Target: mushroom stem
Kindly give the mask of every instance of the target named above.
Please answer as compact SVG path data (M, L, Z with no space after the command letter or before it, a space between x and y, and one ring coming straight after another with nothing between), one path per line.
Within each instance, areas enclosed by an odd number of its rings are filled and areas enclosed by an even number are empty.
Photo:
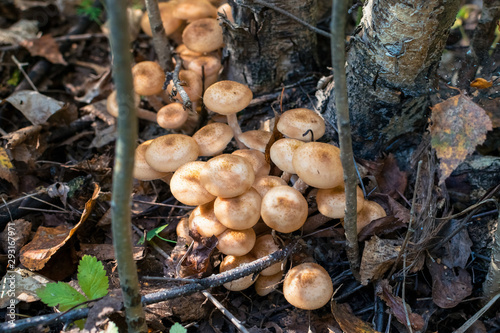
M228 114L227 116L227 120L228 124L231 128L233 131L235 140L236 140L239 149L243 149L248 148L239 140L239 136L243 133L238 123L236 113L232 113L234 114Z
M293 174L288 172L283 171L283 172L280 178L282 179L288 184Z
M155 95L151 95L149 96L145 96L145 98L152 107L157 111L162 108L165 104L161 98L159 96Z
M307 189L310 186L307 184L301 179L297 177L296 181L294 182L293 187L294 188L299 191L299 192L303 194ZM292 180L293 182L293 179Z
M137 117L141 119L157 123L157 114L154 112L140 108L138 108L137 111Z

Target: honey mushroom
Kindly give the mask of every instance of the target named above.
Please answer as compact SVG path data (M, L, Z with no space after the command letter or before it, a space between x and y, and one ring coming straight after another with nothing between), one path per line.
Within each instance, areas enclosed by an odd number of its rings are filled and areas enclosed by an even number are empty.
M178 129L182 127L188 118L188 111L184 109L183 104L175 102L164 106L160 108L156 115L156 120L159 126L166 129Z
M196 206L205 204L214 200L216 197L211 194L201 185L200 178L200 173L207 162L199 161L194 161L183 164L176 170L170 182L170 189L172 194L177 200L186 205Z
M254 172L256 178L259 177L268 175L270 171L270 165L265 159L265 155L261 152L256 150L250 149L242 149L236 150L231 154L240 156L248 160L251 164L253 168Z
M318 208L318 210L322 215L333 218L344 218L345 214L346 200L344 184L334 188L328 189L319 189L316 196L316 200ZM356 211L359 213L363 209L365 200L361 188L357 185L357 207Z
M196 160L199 154L199 149L194 139L186 135L180 134L168 134L152 140L145 152L145 161L154 169L161 172L172 172L184 164Z
M216 18L202 18L197 20L196 20L187 25L182 34L182 38L183 44L185 44L187 48L193 51L203 53L208 53L214 51L223 47L223 35L222 30Z
M250 103L253 97L251 90L246 86L234 81L219 81L207 88L203 96L203 101L205 105L209 110L222 115L226 115L228 124L233 131L237 144L240 149L246 148L244 144L242 144L239 138L241 136L242 132L237 120L236 113L246 108Z
M263 153L265 153L266 146L272 136L272 132L260 130L253 130L247 131L242 133L239 137L240 141L247 147L251 149L257 150Z
M304 108L298 108L285 111L280 117L277 127L278 131L282 133L286 137L295 139L307 142L316 140L323 136L325 132L325 123L322 117L312 110ZM312 131L312 135L308 133L308 131Z
M181 34L184 27L184 20L174 17L173 12L177 5L177 1L170 1L168 2L162 2L158 3L160 15L165 32L167 36L173 39L177 42L181 39ZM142 17L140 24L142 29L144 33L150 37L153 36L149 19L148 13L146 11Z
M364 200L363 208L358 212L357 221L357 233L359 234L363 228L369 224L374 220L387 216L386 212L385 212L384 208L377 203L373 201L368 200Z
M190 213L189 219L189 228L198 232L201 236L206 237L218 236L228 229L218 221L215 215L214 210L214 202L212 201L208 203L197 207Z
M223 260L220 266L220 273L236 268L244 264L252 263L255 259L252 255L248 254L243 256L239 256L227 255ZM251 286L255 281L253 280L254 274L249 275L239 279L228 282L222 285L226 288L231 291L238 291L243 290Z
M158 171L152 168L147 162L145 158L145 153L147 149L153 140L148 140L139 145L136 149L135 152L133 175L134 178L142 181L148 181L158 179L160 179L171 176L173 174L170 172L164 172Z
M265 276L261 274L257 279L254 284L254 289L255 287L256 293L260 296L265 296L269 294L273 291L276 290L283 276L283 272L279 270L279 272L273 275Z
M231 128L226 124L222 123L213 123L204 126L195 133L192 137L197 143L200 149L200 156L212 156L219 155L227 146L233 137L233 132Z
M153 122L157 122L156 121L157 114L148 110L140 108L139 109L140 99L139 95L134 94L134 101L138 118ZM116 90L113 90L109 96L108 96L106 105L108 113L117 119L119 112L118 105L116 97L117 95Z
M152 105L155 110L159 110L165 103L156 95L163 94L163 87L166 77L161 67L158 63L151 61L142 61L133 66L132 70L134 90L138 95L145 96L146 100Z
M275 242L273 236L270 234L265 234L257 238L254 246L250 253L258 259L268 255L279 250L279 246ZM269 276L274 275L281 272L282 274L282 268L284 261L281 261L270 266L266 268L260 272L261 276Z
M259 194L260 194L262 198L271 188L278 186L286 186L287 182L281 178L276 176L270 176L269 175L265 176L257 177L252 185L252 187L256 189Z
M217 249L222 253L227 255L242 256L248 254L252 249L254 245L256 240L256 236L255 231L251 228L247 229L241 230L236 230L228 229L219 235L217 236L218 240Z
M242 230L251 228L259 221L260 217L261 197L255 189L251 188L249 190L238 196L230 198L216 198L214 204L214 211L219 222L230 229L237 230Z
M296 174L292 161L295 150L299 147L305 143L299 140L288 138L283 138L274 142L270 149L270 157L273 162L279 169L283 171L282 177L287 184L293 174Z

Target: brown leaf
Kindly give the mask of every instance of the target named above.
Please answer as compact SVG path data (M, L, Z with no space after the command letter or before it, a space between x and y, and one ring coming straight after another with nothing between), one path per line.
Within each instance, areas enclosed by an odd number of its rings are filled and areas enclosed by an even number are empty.
M480 89L486 89L492 87L493 83L490 81L485 80L487 79L481 78L476 78L470 83L470 87L474 87Z
M360 269L361 281L362 285L367 285L370 280L375 280L381 278L386 271L392 267L400 251L401 245L401 241L382 239L374 235L370 240L366 242L362 257Z
M493 98L486 96L480 96L480 98L477 103L480 106L485 110L487 114L490 118L492 122L492 128L496 128L500 127L500 99L498 98Z
M443 102L436 105L432 108L431 123L429 128L431 135L431 144L440 160L440 169L441 173L439 182L441 185L444 181L467 156L475 151L476 146L484 142L486 138L486 132L492 130L492 124L490 119L484 110L464 95L460 94L452 97Z
M192 249L189 254L182 263L182 270L181 275L182 277L193 276L200 276L206 271L210 264L210 259L211 255L215 248L218 242L217 237L213 236L209 238L204 237L199 234L196 230L190 230L190 235L194 241L194 245Z
M466 227L452 237L444 246L445 252L441 258L443 264L449 267L456 267L465 268L466 265L471 254L471 248L473 244L469 236L468 232ZM453 220L447 225L449 226L446 233L442 235L444 237L448 236L449 233L454 231L458 227L459 223L457 220Z
M407 327L407 320L405 311L403 301L400 297L394 296L392 292L392 288L387 280L383 280L377 285L376 290L377 295L391 308L392 312L398 321ZM419 314L413 313L410 307L406 303L406 308L408 313L408 317L411 327L415 330L419 331L423 329L425 324L424 319Z
M56 64L67 65L67 64L59 50L59 46L56 42L51 35L47 34L37 39L32 39L21 42L21 45L29 51L32 56L40 56L45 58L52 63Z
M366 240L372 236L375 235L379 236L391 233L399 229L406 227L407 225L399 220L393 216L387 216L373 221L362 229L358 235L358 240L361 242Z
M378 331L374 330L371 325L364 321L356 317L352 312L348 304L337 304L336 302L332 302L331 306L333 315L335 319L341 328L344 332L355 333L377 333Z
M444 265L439 264L429 259L427 261L427 266L432 277L432 297L435 304L442 308L452 308L459 304L463 299L472 293L471 275L464 269L458 268L458 275L456 274L454 269L451 269Z
M64 103L35 91L23 90L15 92L4 100L8 102L22 113L32 124L37 125L43 124L55 113L63 109Z
M35 271L41 270L46 265L53 255L69 241L72 236L80 226L89 216L101 189L96 183L94 191L91 199L88 200L79 222L72 228L65 225L60 225L55 228L39 227L32 241L24 246L20 251L20 262L29 269Z
M408 223L410 219L410 211L405 207L391 197L387 194L379 193L374 193L370 195L369 199L372 199L382 206L389 216L392 215L397 218L400 222L404 223Z
M400 197L399 196L398 192L402 194L405 190L407 185L407 176L406 172L401 171L393 154L389 154L386 158L382 160L382 166L379 173L375 175L379 188L380 192L387 194L394 198Z

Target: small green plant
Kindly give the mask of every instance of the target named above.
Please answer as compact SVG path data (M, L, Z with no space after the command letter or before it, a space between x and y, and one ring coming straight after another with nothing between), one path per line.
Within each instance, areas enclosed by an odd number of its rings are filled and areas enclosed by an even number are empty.
M60 311L66 311L84 302L100 298L107 295L109 287L109 281L103 266L101 262L94 257L86 255L79 262L77 278L79 285L84 294L81 293L65 282L49 283L43 287L36 290L38 296L42 302L51 307L58 306ZM84 322L79 321L79 326Z
M102 9L93 6L93 1L91 0L83 0L80 4L77 9L77 13L78 15L87 16L93 21L101 25L102 23L99 18L100 17L102 13Z
M15 70L11 77L6 83L12 86L17 86L19 83L21 79L21 74L20 70Z
M149 230L146 234L146 239L147 241L151 241L154 237L158 237L158 238L167 242L175 243L177 242L167 239L163 238L160 236L159 235L160 232L165 229L168 225L167 223L166 225L160 226L151 230ZM140 245L144 244L144 235L138 242Z
M170 328L169 333L186 333L187 331L188 330L181 325L182 324L176 323Z

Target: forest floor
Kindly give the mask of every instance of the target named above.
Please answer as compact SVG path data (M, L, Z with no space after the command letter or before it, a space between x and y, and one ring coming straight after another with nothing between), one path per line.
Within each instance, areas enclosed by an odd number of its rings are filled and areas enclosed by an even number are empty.
M299 244L287 263L315 260L331 274L335 291L332 304L315 311L298 310L286 301L280 288L265 297L258 296L253 288L233 293L220 286L208 291L251 332L373 332L372 326L384 332L407 332L404 307L408 306L414 331L453 332L482 308L482 289L489 267L498 212L493 204L474 205L497 194L500 180L499 100L496 65L480 75L494 86L484 89L472 89L472 100L485 109L495 128L469 158L442 185L438 185L439 161L428 150L430 139L424 136L420 157L408 162L403 172L391 155L372 161L358 161L366 192L388 212L388 217L363 232L360 241L363 249L362 284L352 276L345 252L343 230L339 220L331 220L309 228L307 236L299 232L283 236L284 242ZM109 278L109 290L120 288L112 246L110 203L117 121L106 110L106 99L113 89L110 48L101 22L83 22L69 6L67 13L53 4L23 2L22 8L1 4L0 41L0 98L13 101L0 104L0 127L2 144L0 148L0 227L3 231L0 276L6 276L9 255L7 224L14 227L16 235L16 269L24 269L21 274L28 275L27 267L37 276L76 285L78 261L86 254L94 256L102 262ZM186 247L183 243L175 244L177 223L194 209L176 201L162 180L143 182L135 180L132 202L135 253L142 293L147 294L173 286L180 286L177 282L155 281L151 277L173 276ZM176 322L193 332L237 332L235 327L201 292L147 306L147 322L152 332L167 331ZM299 107L314 108L317 82L329 72L325 69L286 89L280 104L281 89L272 94L254 97L252 104L239 117L243 130L264 128L274 115L272 110L281 111ZM432 97L436 104L457 94L452 88L468 45L458 30L453 31L439 70L439 89ZM417 223L427 223L420 242L410 242L408 260L413 263L406 274L399 264L389 277L395 259L394 252L405 240L413 196L419 206ZM16 305L17 319L53 313L54 309L43 304L29 288L22 286L25 299ZM466 332L500 332L500 311L494 306ZM135 62L155 59L151 38L139 32L131 47ZM195 276L204 277L217 272L222 254L214 251L193 256L190 260L207 263ZM139 142L170 133L155 123L139 120ZM48 247L44 238L33 244L33 236L41 227L66 235ZM23 258L23 246L31 242L30 246L43 252L42 258ZM38 94L21 96L30 106L18 105L14 94L34 88ZM310 205L310 217L318 215L312 189L304 193ZM109 316L122 330L124 323L123 313L117 312ZM8 297L2 295L0 317L7 317ZM36 76L33 88L25 82L23 70ZM466 33L474 30L474 18L464 23ZM62 331L63 324L54 324L42 331ZM421 174L416 177L417 160L424 160ZM22 19L39 20L38 28ZM152 109L146 101L141 101L141 108ZM139 242L149 230L148 242ZM41 332L36 326L24 332ZM237 149L232 142L225 152ZM66 43L66 50L61 53L58 48ZM44 38L35 38L40 31Z

